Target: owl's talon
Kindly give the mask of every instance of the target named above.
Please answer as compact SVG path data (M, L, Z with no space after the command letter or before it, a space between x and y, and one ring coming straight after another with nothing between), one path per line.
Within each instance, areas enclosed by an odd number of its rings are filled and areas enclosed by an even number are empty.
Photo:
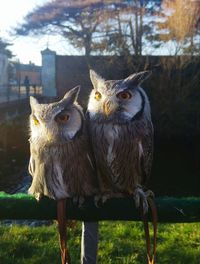
M82 196L74 196L72 200L74 205L75 205L80 208L83 204L85 200L86 199Z
M78 204L78 196L74 196L72 200L73 204L76 205Z
M40 193L36 193L35 196L36 200L39 202L41 199L43 195Z
M94 199L94 203L97 208L100 208L102 205L102 196L100 195L95 195Z
M103 204L108 200L112 198L118 198L123 197L123 194L121 193L107 193L103 195L102 196L102 202Z
M105 193L101 195L96 195L94 198L94 203L97 208L101 207L101 206L107 202L107 200L108 200L115 197L115 198L118 197L122 197L122 194L118 193L120 194L116 193Z
M123 197L123 194L121 193L105 193L100 196L100 194L99 196L98 194L95 202L95 204L97 207L101 207L97 205L99 204L97 203L101 202L101 206L105 204L109 199L115 198L119 198Z
M143 212L145 214L149 213L148 212L148 198L153 195L153 192L149 190L145 192L143 190L141 186L139 186L135 189L134 193L134 197L136 208L139 208L142 202Z
M106 194L102 196L102 204L104 204L107 200L111 198L112 196L108 194Z
M145 193L145 194L148 200L149 197L150 198L155 198L155 194L150 190L147 190Z
M84 204L85 199L82 195L81 197L80 195L78 205L79 208L82 207L83 203Z

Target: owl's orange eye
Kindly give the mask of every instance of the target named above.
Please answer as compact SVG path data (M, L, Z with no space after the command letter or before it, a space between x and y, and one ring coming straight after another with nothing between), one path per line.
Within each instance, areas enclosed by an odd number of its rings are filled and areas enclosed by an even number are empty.
M126 91L121 91L123 92L119 92L117 95L117 98L124 100L127 100L131 98L132 96L132 94L130 92Z
M96 91L98 92L95 92L95 98L98 102L100 100L102 96L100 92Z
M61 113L63 114L59 114L56 118L56 121L62 124L63 124L67 123L69 119L69 115L67 114Z

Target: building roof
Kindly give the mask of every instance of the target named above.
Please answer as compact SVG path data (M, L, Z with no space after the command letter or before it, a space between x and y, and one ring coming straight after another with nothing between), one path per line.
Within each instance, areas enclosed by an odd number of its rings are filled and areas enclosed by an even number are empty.
M34 63L25 64L21 64L20 62L20 64L17 62L12 62L14 66L16 69L20 69L20 71L35 72L41 72L41 68L43 67L33 64Z

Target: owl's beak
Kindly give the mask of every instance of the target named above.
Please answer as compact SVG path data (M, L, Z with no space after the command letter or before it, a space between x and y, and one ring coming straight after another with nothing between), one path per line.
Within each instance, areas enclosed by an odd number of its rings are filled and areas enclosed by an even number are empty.
M103 113L107 116L108 116L112 113L113 113L116 108L113 102L111 101L106 101L105 103L104 101L103 108Z

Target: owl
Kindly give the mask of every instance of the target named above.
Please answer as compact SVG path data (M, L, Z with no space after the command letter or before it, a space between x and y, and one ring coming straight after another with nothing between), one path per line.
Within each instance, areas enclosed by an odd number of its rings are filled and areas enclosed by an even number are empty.
M64 97L60 101L47 104L40 104L35 97L30 97L31 112L30 117L30 154L29 171L33 178L29 193L33 195L38 199L44 195L56 200L72 197L80 197L89 196L95 194L97 186L97 182L95 178L95 171L90 148L88 142L88 136L86 130L85 121L82 108L76 101L79 91L79 87L77 86L66 93Z
M93 87L89 98L87 114L90 135L96 162L101 193L105 199L109 198L118 194L129 195L133 195L137 208L142 200L144 212L148 210L147 196L153 193L145 191L151 169L153 148L153 127L151 119L151 113L149 100L145 92L140 86L142 82L150 76L151 72L145 71L133 74L126 78L121 80L106 80L90 69L90 76Z

